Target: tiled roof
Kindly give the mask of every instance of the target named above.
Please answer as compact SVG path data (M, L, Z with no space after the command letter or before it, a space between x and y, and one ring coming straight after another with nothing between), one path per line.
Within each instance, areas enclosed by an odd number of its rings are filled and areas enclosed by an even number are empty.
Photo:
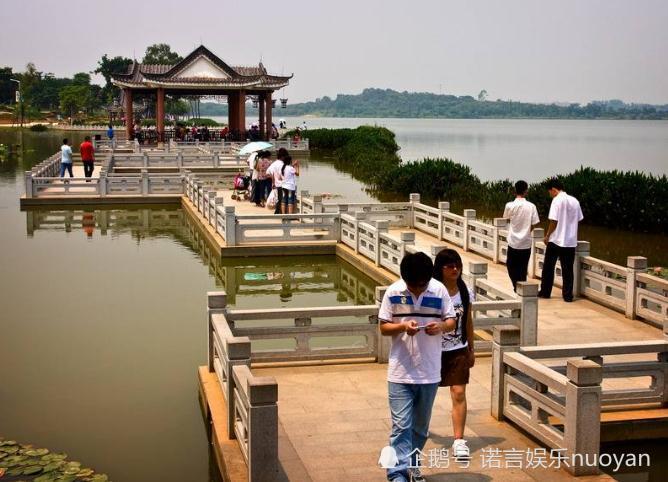
M170 84L192 84L215 85L246 86L256 86L280 88L286 85L292 76L277 76L269 75L261 62L256 66L238 66L232 67L228 65L203 46L200 46L181 61L173 65L165 64L141 64L136 61L129 65L125 72L112 75L113 80L126 85L141 87L148 87L151 83ZM185 70L193 61L202 56L206 57L230 77L226 79L205 77L178 77L179 73Z

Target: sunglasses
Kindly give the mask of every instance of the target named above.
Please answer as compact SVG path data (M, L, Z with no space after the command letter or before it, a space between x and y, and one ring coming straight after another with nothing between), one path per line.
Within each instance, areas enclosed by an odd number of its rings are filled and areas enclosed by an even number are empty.
M456 263L450 263L443 266L444 269L461 269L460 265Z

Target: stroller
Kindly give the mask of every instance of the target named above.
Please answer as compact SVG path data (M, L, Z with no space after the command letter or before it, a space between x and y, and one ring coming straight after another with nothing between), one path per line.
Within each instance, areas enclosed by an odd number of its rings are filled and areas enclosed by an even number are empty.
M251 180L250 176L245 176L240 172L234 177L234 181L233 192L231 198L234 200L247 200L251 198Z

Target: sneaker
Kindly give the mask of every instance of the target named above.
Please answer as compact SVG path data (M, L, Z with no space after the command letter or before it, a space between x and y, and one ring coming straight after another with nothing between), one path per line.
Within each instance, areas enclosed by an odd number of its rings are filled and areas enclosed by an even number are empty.
M416 467L412 468L409 468L409 472L410 480L412 482L426 482L426 480L422 474L420 468Z
M462 439L457 439L453 441L452 449L452 453L455 459L466 459L470 458L470 451L467 445L466 440Z
M537 296L539 298L548 299L552 296L544 294L539 292Z

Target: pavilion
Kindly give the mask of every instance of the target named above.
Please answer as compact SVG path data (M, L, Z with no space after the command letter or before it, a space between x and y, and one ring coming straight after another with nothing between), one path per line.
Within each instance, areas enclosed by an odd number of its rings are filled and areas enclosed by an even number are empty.
M231 67L202 45L176 64L144 64L134 61L125 72L112 75L112 83L123 90L127 137L132 139L134 126L133 105L133 92L156 93L156 125L159 140L164 140L165 95L178 96L226 96L228 105L228 125L233 138L238 139L245 135L246 125L245 115L246 99L250 97L259 104L259 116L260 130L266 139L270 139L272 126L273 92L287 86L292 76L278 76L268 74L262 63L248 67Z

